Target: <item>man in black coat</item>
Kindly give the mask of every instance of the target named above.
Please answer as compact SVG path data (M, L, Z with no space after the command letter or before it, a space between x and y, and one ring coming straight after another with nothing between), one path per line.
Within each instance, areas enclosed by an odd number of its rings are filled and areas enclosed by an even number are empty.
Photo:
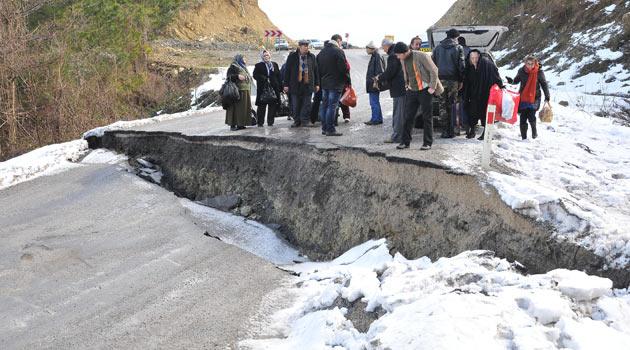
M394 53L393 48L394 43L388 39L382 40L382 48L388 54L386 68L383 73L376 77L377 84L383 88L388 88L393 101L393 105L392 124L393 130L391 138L385 140L385 143L401 143L402 127L402 123L404 116L405 86L404 75L400 62Z
M309 52L309 41L300 41L298 49L287 57L286 70L283 84L285 93L289 93L293 110L294 123L291 127L300 127L303 125L308 125L310 118L311 105L313 93L316 93L320 88L320 75L315 56Z
M339 136L343 134L336 132L334 124L335 115L339 99L345 86L350 85L350 76L347 68L345 55L339 46L343 39L336 33L320 52L317 57L317 63L321 76L322 100L322 133L327 136Z
M464 79L463 101L464 109L469 117L469 128L466 135L469 139L475 137L475 131L478 121L481 120L481 124L485 127L486 117L486 111L491 87L496 84L503 88L503 84L496 65L489 59L482 56L479 50L474 49L470 51L468 64L465 70ZM483 139L483 134L479 139Z
M269 126L273 126L275 118L277 114L280 101L281 82L279 65L277 63L271 61L271 54L266 50L264 50L261 55L262 61L256 64L253 73L253 77L256 81L257 89L256 99L255 103L257 107L257 123L260 128L264 125L265 115L268 105L268 113L267 122ZM276 97L272 100L263 100L268 97L266 93L272 90Z
M455 29L450 29L447 33L447 38L442 41L434 49L432 55L433 60L439 71L439 78L445 90L440 99L440 113L443 125L445 125L445 130L440 137L444 138L451 138L455 137L454 124L452 109L457 97L458 92L462 85L465 66L465 61L464 50L457 40L460 32Z

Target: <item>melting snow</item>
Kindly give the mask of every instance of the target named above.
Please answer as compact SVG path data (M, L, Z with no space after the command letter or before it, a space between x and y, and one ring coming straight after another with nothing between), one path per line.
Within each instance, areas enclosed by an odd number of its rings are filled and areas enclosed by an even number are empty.
M630 298L627 290L611 290L611 280L587 275L577 271L555 270L546 274L523 276L506 260L496 258L488 251L472 251L431 262L427 257L409 261L399 254L391 256L384 240L366 242L331 262L290 265L283 268L299 273L289 294L293 296L293 304L268 317L268 327L254 338L239 342L242 349L455 349L473 348L494 349L568 349L621 348L630 343ZM371 324L366 334L359 332L347 318L349 309L333 306L338 299L363 301L366 312L379 309L383 315Z
M68 169L81 166L75 163L88 151L87 142L83 140L77 140L64 143L45 146L19 156L0 163L0 190L10 186L42 176L56 174L64 171Z

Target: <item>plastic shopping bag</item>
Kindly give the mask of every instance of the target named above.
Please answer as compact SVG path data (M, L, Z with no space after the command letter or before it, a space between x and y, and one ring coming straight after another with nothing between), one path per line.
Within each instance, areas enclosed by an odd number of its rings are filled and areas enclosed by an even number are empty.
M497 121L506 122L512 124L516 123L518 119L518 108L520 101L520 95L518 92L507 89L502 89L496 84L491 87L488 103L487 117L493 116L494 120L488 120L489 123L499 122ZM489 111L494 111L494 113L489 113Z
M340 102L344 105L351 107L356 107L357 103L357 98L355 90L350 86L348 87L347 87L343 95L340 100Z
M545 103L542 109L539 113L539 116L540 122L545 123L551 123L553 119L553 112L551 106L549 102L545 102Z

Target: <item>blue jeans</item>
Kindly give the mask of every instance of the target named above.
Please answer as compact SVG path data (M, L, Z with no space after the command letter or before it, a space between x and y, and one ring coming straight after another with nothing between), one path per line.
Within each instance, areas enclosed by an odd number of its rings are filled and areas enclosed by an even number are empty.
M372 112L372 116L370 121L374 123L382 123L383 121L382 111L381 109L379 95L380 97L380 92L369 92L369 100Z
M322 132L336 132L334 125L335 115L341 94L341 90L328 89L324 89L322 93L322 104L323 108L322 123Z

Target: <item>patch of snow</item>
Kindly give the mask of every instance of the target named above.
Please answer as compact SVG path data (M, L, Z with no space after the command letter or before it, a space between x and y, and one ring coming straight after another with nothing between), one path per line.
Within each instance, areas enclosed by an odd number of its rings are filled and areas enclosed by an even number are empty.
M181 199L180 202L190 213L194 217L201 221L198 224L204 227L210 235L218 238L222 241L236 246L275 264L280 265L291 264L298 261L306 261L305 257L301 256L299 252L282 239L270 228L252 220L247 220L242 217L227 213L195 203L186 199Z
M208 80L196 88L191 91L191 104L194 104L199 97L205 92L212 90L219 91L226 79L227 71L229 67L219 67L217 73L209 74L207 78ZM248 70L251 76L255 67L256 66L247 66ZM254 86L252 90L252 96L255 96L256 90L254 80Z
M623 57L623 53L619 51L613 51L607 48L603 49L600 49L596 51L597 56L601 59L604 60L616 60L622 57Z
M27 153L0 163L0 190L22 182L34 179L41 176L53 175L72 168L80 166L77 162L88 150L87 142L83 140L75 140L73 141L50 145L39 148Z
M502 59L504 57L518 50L514 49L505 49L499 51L493 52L493 56L494 56L496 61L498 61Z
M616 8L617 6L616 4L612 4L604 8L604 11L608 13L608 14L612 13Z
M218 67L218 73L208 75L208 80L200 85L200 86L196 88L191 92L191 96L192 100L191 103L193 103L205 92L212 90L219 91L226 79L227 71L228 67Z
M97 149L92 151L80 161L84 164L115 164L119 163L128 159L128 157L122 154L117 153L106 149Z
M285 267L299 273L290 286L281 287L286 293L296 296L291 305L267 316L267 330L239 343L240 347L246 349L455 349L473 348L494 349L556 349L565 347L579 349L590 348L594 340L600 345L593 348L623 348L630 336L630 322L627 311L630 306L626 290L611 291L609 280L590 276L577 271L557 270L544 274L525 276L518 273L512 264L486 251L468 251L451 258L442 258L434 262L425 257L415 260L408 260L398 253L394 256L389 255L386 242L380 240L366 242L331 262L297 264ZM336 298L360 299L367 304L366 313L380 308L384 314L370 325L367 333L359 333L347 317L347 310L333 306ZM379 259L369 259L372 265L360 259L370 254Z
M83 138L85 139L89 137L102 137L106 131L122 130L145 125L153 124L169 120L200 115L205 114L211 111L220 110L222 107L211 107L200 110L190 110L178 113L161 115L153 117L128 121L118 121L109 125L93 129L84 133Z

